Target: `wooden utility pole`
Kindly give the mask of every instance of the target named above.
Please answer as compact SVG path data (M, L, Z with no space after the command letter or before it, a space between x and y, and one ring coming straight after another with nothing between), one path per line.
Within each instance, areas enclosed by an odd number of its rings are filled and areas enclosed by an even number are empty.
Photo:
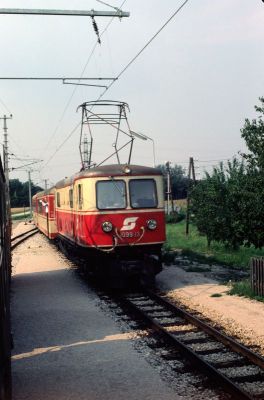
M187 198L187 202L186 221L186 234L188 237L189 231L190 213L190 196L191 182L191 178L194 185L196 183L195 172L193 156L189 158L188 177L188 181Z

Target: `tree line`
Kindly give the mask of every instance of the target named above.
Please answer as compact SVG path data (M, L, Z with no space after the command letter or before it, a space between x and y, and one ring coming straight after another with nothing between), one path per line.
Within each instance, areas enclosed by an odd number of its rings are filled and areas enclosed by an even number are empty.
M10 197L11 207L29 207L29 183L27 182L22 183L19 179L10 179L9 183ZM43 189L39 186L35 185L31 182L31 190L32 196Z
M248 149L247 153L241 154L241 159L235 158L231 161L230 160L225 168L222 162L215 168L211 174L207 173L204 179L198 182L197 185L192 187L191 194L191 199L193 218L199 232L207 237L207 241L209 246L213 240L223 243L234 248L241 246L254 246L261 249L264 245L264 127L264 96L260 99L260 105L255 107L258 117L252 120L246 119L243 127L241 130L241 136L245 141Z

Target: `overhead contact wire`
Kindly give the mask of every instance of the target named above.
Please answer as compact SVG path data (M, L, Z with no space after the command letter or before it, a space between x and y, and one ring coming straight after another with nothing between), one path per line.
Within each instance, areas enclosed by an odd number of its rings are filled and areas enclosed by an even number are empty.
M144 46L132 59L121 71L117 76L115 81L112 81L111 83L100 96L98 100L100 100L106 92L107 91L109 90L116 81L116 80L120 78L124 73L131 65L142 53L153 41L160 33L171 21L182 9L188 2L190 0L185 0L182 4L171 16L162 26L149 40Z
M110 85L106 88L96 101L96 102L100 100L109 89L110 89L120 76L122 76L124 73L131 65L142 53L153 41L159 34L183 8L189 1L190 0L185 0L181 5L170 17L162 26L151 38L144 46L132 59L120 72L117 76L116 80L112 81ZM81 124L81 122L80 122L67 137L52 156L50 158L44 166L45 167L51 160L60 149L67 141ZM125 1L124 1L121 6L123 5Z
M74 95L78 88L78 86L75 86L65 107L58 123L46 146L44 150L44 152L46 151L57 132L69 106L71 102ZM98 44L97 40L89 56L81 73L80 77L82 78L91 59L93 55ZM99 38L101 38L107 30L115 18L113 16L102 32L99 36ZM122 7L127 0L124 0L121 5L120 8ZM79 123L77 127L81 125ZM80 81L81 80L77 81L80 82Z

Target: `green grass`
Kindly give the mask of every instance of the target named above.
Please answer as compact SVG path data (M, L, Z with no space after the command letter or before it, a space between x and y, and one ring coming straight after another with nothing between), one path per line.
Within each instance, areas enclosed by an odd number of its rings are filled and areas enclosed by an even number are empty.
M28 207L13 207L11 208L11 212L12 216L14 214L18 214L26 212L27 212L31 209Z
M29 217L30 214L29 210L28 212L16 214L12 214L11 217L11 219L15 221L18 220L23 220L28 217Z
M264 302L264 297L255 295L255 294L251 288L250 281L247 279L237 282L232 282L231 285L231 289L230 289L228 294L232 295L236 295L246 297L257 300L263 302Z
M174 249L182 249L183 254L194 260L208 264L217 263L238 268L248 269L250 258L256 256L264 256L264 250L257 250L252 247L248 248L242 247L237 250L233 250L225 247L223 244L216 242L212 242L210 249L208 249L206 237L199 235L196 227L191 224L189 230L189 236L185 236L185 221L181 221L180 223L174 224L167 224L167 248Z

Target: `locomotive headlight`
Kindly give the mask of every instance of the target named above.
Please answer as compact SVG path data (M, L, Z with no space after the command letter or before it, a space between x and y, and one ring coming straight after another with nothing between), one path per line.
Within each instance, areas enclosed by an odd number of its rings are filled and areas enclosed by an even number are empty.
M131 173L131 169L130 168L127 164L124 168L124 173L126 174L130 174Z
M148 229L153 230L155 230L157 227L157 221L153 219L151 219L147 221L147 225Z
M107 233L111 232L113 228L113 226L111 222L107 221L106 221L102 223L102 230Z

